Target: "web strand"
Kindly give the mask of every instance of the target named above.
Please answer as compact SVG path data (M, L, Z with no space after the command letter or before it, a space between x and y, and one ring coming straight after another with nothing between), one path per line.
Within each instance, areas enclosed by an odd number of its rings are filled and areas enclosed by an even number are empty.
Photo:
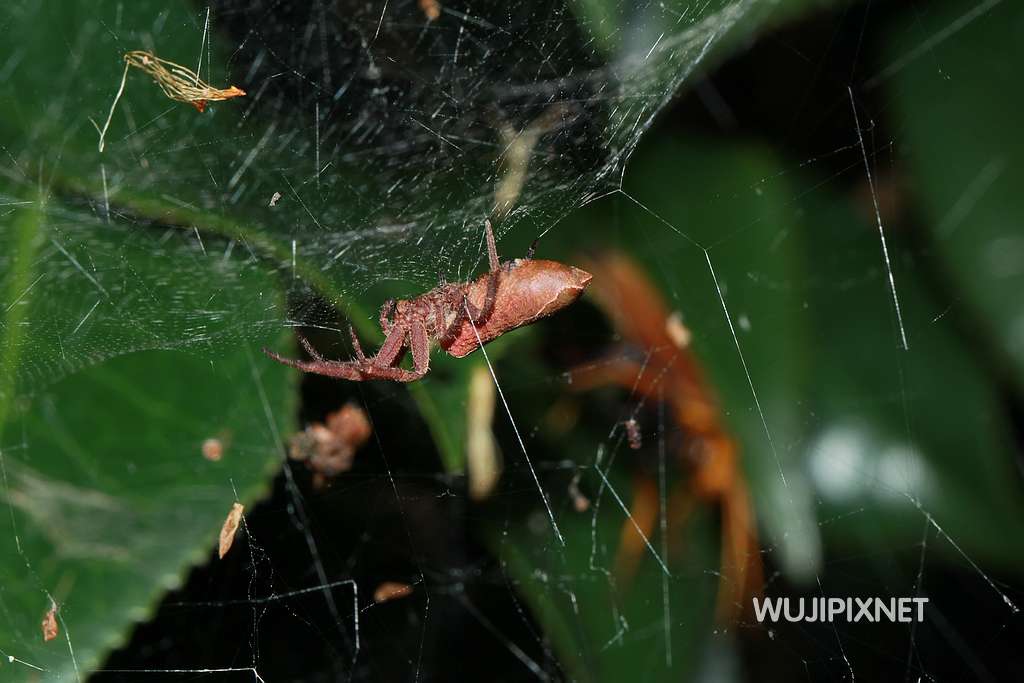
M545 491L541 485L535 469L526 448L494 370L468 306L468 302L463 302L467 317L473 329L482 353L498 393L514 431L522 453L527 464L535 485L546 510L549 521L556 538L563 548L566 544L555 518L554 514Z

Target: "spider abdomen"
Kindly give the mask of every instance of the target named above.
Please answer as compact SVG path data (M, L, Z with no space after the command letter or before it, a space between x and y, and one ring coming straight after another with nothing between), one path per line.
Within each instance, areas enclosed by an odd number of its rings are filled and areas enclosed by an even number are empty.
M511 330L552 314L574 302L583 292L592 278L591 274L583 270L553 261L518 259L500 270L493 310L484 320L473 322L466 320L447 343L442 343L442 347L451 355L458 358L468 355L482 343L486 343ZM479 309L486 299L489 275L486 275L468 284L466 294L469 302Z

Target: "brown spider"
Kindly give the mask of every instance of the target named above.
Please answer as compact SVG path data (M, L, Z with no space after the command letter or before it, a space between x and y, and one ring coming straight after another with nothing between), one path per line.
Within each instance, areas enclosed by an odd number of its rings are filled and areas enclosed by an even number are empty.
M380 327L387 337L375 356L365 356L353 329L349 328L356 358L349 361L327 360L301 335L298 340L313 359L309 361L289 359L264 348L264 353L276 361L306 372L355 381L378 379L406 382L418 380L429 371L430 340L434 340L450 355L460 358L508 331L552 314L574 302L589 284L592 276L583 270L553 261L532 259L533 246L525 257L500 264L490 221L485 221L485 230L490 269L488 273L468 282L442 284L419 297L407 300L387 300L380 310ZM412 349L413 371L399 367L406 345Z

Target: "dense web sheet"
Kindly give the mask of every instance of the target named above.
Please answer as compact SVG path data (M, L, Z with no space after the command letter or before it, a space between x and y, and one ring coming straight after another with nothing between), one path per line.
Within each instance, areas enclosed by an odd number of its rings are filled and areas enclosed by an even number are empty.
M12 93L25 131L5 140L5 212L20 216L34 206L50 229L47 242L32 247L39 266L22 291L46 287L46 300L32 300L33 328L20 344L19 380L29 389L109 356L147 348L187 348L207 354L235 338L264 339L282 324L318 323L316 312L284 309L282 297L243 285L251 273L276 274L286 290L299 294L311 287L347 311L367 286L384 281L430 287L439 277L463 278L480 264L483 218L500 219L499 233L540 234L568 212L618 185L627 157L657 113L714 47L755 10L755 2L714 2L678 9L651 2L597 24L566 7L541 3L468 9L445 5L436 21L415 4L224 2L203 6L124 3L84 10L55 3L16 3L7 10L7 31L29 31L3 68L12 74L46 74L46 80ZM248 95L212 106L206 116L166 98L146 72L121 67L123 54L140 49L185 66L219 88L241 83ZM70 54L50 49L54 32ZM155 239L149 226L167 225Z
M756 457L746 460L765 534L759 553L775 570L758 589L789 579L811 581L824 595L822 539L836 526L873 522L875 513L905 504L921 542L909 548L919 562L915 577L884 575L894 594L925 594L926 567L938 546L964 570L980 600L996 603L994 633L1016 623L1020 600L975 559L962 534L934 515L935 490L932 467L913 447L924 394L935 393L926 375L934 302L903 282L879 196L878 165L890 148L872 137L873 122L852 88L843 104L849 143L785 167L766 162L732 176L740 157L718 159L695 146L680 153L681 175L639 188L627 180L640 139L683 84L729 42L739 40L777 4L752 0L624 4L607 17L588 3L493 3L482 7L407 1L372 3L224 0L207 4L107 3L101 8L14 0L0 29L27 36L0 66L0 82L27 70L48 79L17 91L18 122L3 123L0 272L10 273L1 303L0 398L43 396L58 379L145 349L182 352L191 364L239 361L225 376L250 395L252 412L233 435L244 454L286 453L288 414L275 397L289 388L252 349L294 327L338 329L334 309L368 331L382 292L410 294L478 272L486 261L481 224L492 216L506 245L557 234L573 211L612 204L627 232L648 239L657 275L702 341L727 371L721 392L745 443L756 443ZM58 608L60 650L0 598L0 669L48 680L129 680L214 675L219 680L271 680L266 671L301 679L303 657L272 649L278 630L302 629L336 680L373 680L396 670L409 680L443 679L448 672L433 654L468 629L486 635L514 680L570 680L612 650L657 642L658 667L713 676L736 654L730 627L716 628L708 654L678 647L680 634L712 622L712 605L694 599L730 573L719 565L715 519L697 512L692 553L679 562L669 521L679 433L664 409L630 393L614 414L595 411L603 433L585 451L534 461L546 414L529 404L549 388L571 389L567 373L503 378L487 354L480 354L490 380L513 492L492 547L498 562L445 555L452 540L431 526L470 515L460 481L431 471L392 468L409 444L375 432L370 449L380 469L357 471L342 487L318 498L306 496L302 470L286 460L271 506L242 518L232 591L165 603L184 643L191 622L217 620L234 636L231 652L175 653L176 668L108 667L75 654L91 636L69 630ZM33 473L27 431L0 433L0 504L9 510L12 546L25 568L17 578L56 607L74 590L42 581L49 560L23 548L21 534L36 524L82 516L62 538L62 557L114 553L122 509L102 496L102 474L68 458L90 484L62 490ZM820 327L857 312L857 322L892 333L882 371L851 398L849 430L775 391L801 364L769 330L780 318ZM836 272L793 275L791 229L828 189L802 187L792 177L836 158L869 189L868 228L842 212L805 246ZM211 104L204 114L168 98L146 74L124 67L123 53L143 49L191 69L214 88L244 87L246 96ZM628 422L638 418L654 467L656 523L649 529L630 508L630 480L619 468L630 455ZM642 541L642 584L657 618L640 624L626 615L631 589L615 582L616 543L624 524ZM806 669L857 679L849 632L836 626L829 639L792 656ZM404 569L406 633L381 628L392 602L370 595L396 565ZM188 503L229 502L252 494L225 476L182 496ZM896 431L864 444L854 422L859 409L896 414ZM371 420L396 410L396 397L355 389ZM911 629L905 658L908 680L932 679ZM730 202L748 194L765 199L763 216L733 221ZM689 215L666 215L657 202L677 191L697 198ZM500 623L478 601L503 594L519 620ZM548 604L564 613L553 634L540 634L536 616ZM382 549L409 562L360 563ZM266 551L271 538L306 568ZM362 512L348 521L326 511L333 504ZM139 515L152 528L176 522ZM806 469L793 464L798 452L809 453ZM747 620L738 629L771 629Z

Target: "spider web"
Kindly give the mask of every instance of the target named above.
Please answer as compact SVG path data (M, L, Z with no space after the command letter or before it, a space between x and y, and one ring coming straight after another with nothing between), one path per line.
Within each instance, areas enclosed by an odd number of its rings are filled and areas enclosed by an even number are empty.
M567 8L545 3L442 8L443 20L431 21L415 3L223 2L204 6L125 3L98 9L51 3L16 3L7 10L7 26L49 26L73 57L51 49L43 35L29 35L7 62L7 71L39 78L31 91L10 92L24 130L5 136L7 212L34 205L50 229L50 239L33 247L40 279L24 283L23 293L42 286L52 295L32 303L32 330L19 342L18 382L30 390L104 358L148 348L181 348L208 355L242 338L265 340L283 324L323 324L323 312L285 307L284 300L248 283L260 276L276 277L295 302L312 289L363 323L367 316L353 308L370 285L392 281L420 289L468 276L480 263L483 218L495 217L501 234L539 235L568 213L617 185L628 156L661 108L720 41L759 6L750 0L675 7L650 2L597 25ZM242 83L249 95L214 107L206 116L165 98L144 73L130 69L121 98L117 98L122 55L137 48L189 67L210 84ZM97 133L110 113L103 153L97 151ZM9 252L0 267L15 267Z
M0 123L4 166L0 216L11 222L0 264L16 284L6 302L0 332L16 354L0 356L5 395L30 396L90 366L143 350L183 351L205 363L252 343L268 343L289 327L338 329L335 311L367 330L374 306L389 294L409 295L477 273L485 260L481 227L486 216L496 220L502 255L514 255L535 237L587 239L571 215L612 206L622 233L642 235L674 306L712 324L693 331L731 367L724 403L747 409L734 419L757 455L744 463L762 484L763 557L775 570L762 588L803 577L826 595L830 585L820 545L830 529L873 516L898 498L912 510L921 541L909 547L918 571L880 582L895 594L924 591L926 567L938 545L965 571L979 600L997 603L995 633L1016 623L1018 599L931 509L931 472L914 449L859 442L860 431L792 429L793 420L823 426L825 419L782 406L772 388L791 368L761 330L777 309L748 294L804 289L840 299L851 288L873 286L871 312L892 322L884 379L859 399L900 413L906 442L915 435L921 376L915 344L933 310L904 290L878 194L886 146L873 138L870 113L852 90L843 104L849 143L790 164L784 173L703 197L690 221L664 214L658 203L680 179L640 189L627 182L633 156L645 132L686 83L732 42L742 39L777 3L749 0L607 5L534 2L461 5L408 2L357 3L224 0L207 4L111 3L98 8L16 0L5 9L0 31L27 36L0 65L0 82L27 69L34 87L0 86L15 104L16 121ZM582 638L580 661L656 639L659 668L737 679L734 633L716 631L706 653L672 650L672 634L707 623L711 609L685 596L720 580L713 518L697 515L693 556L670 572L668 449L677 435L665 416L632 396L596 417L601 433L580 452L538 459L542 387L565 387L562 374L502 378L488 356L485 366L496 387L499 434L515 485L501 501L506 528L526 516L527 541L504 529L499 560L429 526L438 520L471 518L460 480L405 458L426 435L374 436L379 467L356 470L341 489L313 498L287 461L269 503L245 517L242 570L202 570L189 582L216 586L209 601L171 594L161 609L172 621L174 667L137 665L151 654L144 630L110 666L81 666L73 647L81 636L62 626L60 655L44 651L16 614L0 613L14 635L0 645L11 671L45 680L145 680L212 675L225 680L270 680L267 670L298 681L307 673L303 656L273 650L274 636L307 628L331 680L459 678L438 652L473 631L515 680L573 679L559 636L542 633L525 586L567 608L566 630L580 632L596 612L608 627L605 639ZM872 236L849 250L873 249L873 269L847 272L854 284L773 279L773 266L785 262L786 221L815 203L817 188L794 192L790 176L827 166L836 157L840 170L820 174L833 183L851 168L869 189ZM167 99L145 75L131 70L117 100L123 53L138 48L186 66L217 87L243 86L246 97L211 105L205 115ZM644 415L646 447L656 452L658 525L648 537L629 508L625 419ZM622 605L629 597L612 579L617 534L625 523L644 537L645 583L655 587L658 621L631 623ZM855 679L861 671L850 632L838 627L790 658L807 670ZM20 455L31 446L8 432L0 442L5 506L21 515L30 482ZM400 632L366 593L381 577L403 573L418 598ZM729 200L746 192L781 194L787 213L740 225L729 220ZM272 392L257 369L257 359L244 387L259 396L259 423L281 453L286 446ZM398 425L404 406L394 393L354 389L371 419ZM93 516L72 530L92 540L124 532L113 513L89 498ZM233 649L208 653L189 637L197 620L215 620ZM911 630L905 661L908 679L934 677ZM572 477L582 478L592 508L574 517L563 492ZM581 529L588 565L573 567L560 540ZM23 552L16 524L13 537L31 585L42 559ZM848 238L837 227L812 249L822 255ZM811 454L807 472L793 467L790 457L801 447ZM517 619L498 621L495 592ZM515 548L532 544L546 557L516 556ZM103 153L96 146L107 114L112 111ZM880 466L862 460L872 449L884 451ZM702 169L690 167L684 182L699 183ZM553 511L540 505L557 487ZM728 162L705 172L728 176ZM713 112L715 92L701 94ZM739 629L772 630L746 621ZM843 502L873 500L853 510Z

